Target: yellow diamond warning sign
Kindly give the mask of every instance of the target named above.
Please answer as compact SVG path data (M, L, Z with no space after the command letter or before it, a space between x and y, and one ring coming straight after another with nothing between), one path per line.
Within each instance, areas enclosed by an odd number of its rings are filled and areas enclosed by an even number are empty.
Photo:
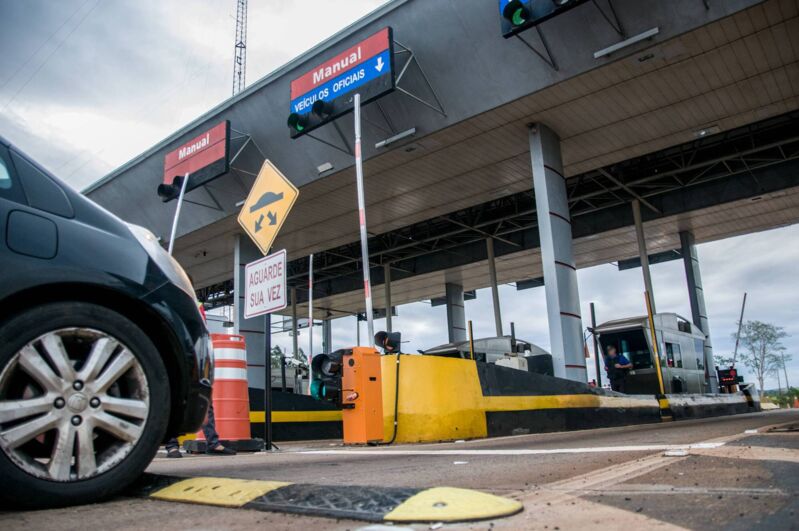
M285 219L295 202L299 194L299 190L267 159L263 165L253 186L238 216L238 222L251 238L265 256L268 253Z

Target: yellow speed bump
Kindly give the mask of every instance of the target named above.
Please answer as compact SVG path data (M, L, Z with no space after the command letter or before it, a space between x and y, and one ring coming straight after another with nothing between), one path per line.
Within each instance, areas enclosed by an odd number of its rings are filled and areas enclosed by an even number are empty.
M183 480L152 493L150 497L162 500L230 507L240 507L253 500L271 491L290 484L284 482L218 478L210 477L197 477Z
M438 487L424 490L412 496L384 516L384 520L402 522L439 521L449 522L458 521L481 520L512 515L522 510L522 504L516 501L476 491L464 489L447 487Z

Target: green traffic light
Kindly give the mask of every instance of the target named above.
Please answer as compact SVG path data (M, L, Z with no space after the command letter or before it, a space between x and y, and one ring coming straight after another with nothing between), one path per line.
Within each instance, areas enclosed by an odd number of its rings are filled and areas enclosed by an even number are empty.
M510 21L513 26L519 26L527 23L530 15L529 11L521 1L517 0L511 0L505 7L502 13L503 16Z
M296 113L291 113L288 118L287 122L288 126L298 132L302 132L305 128L307 119L303 116Z
M318 400L322 399L324 395L324 385L322 380L317 379L313 379L311 384L310 393L312 397Z

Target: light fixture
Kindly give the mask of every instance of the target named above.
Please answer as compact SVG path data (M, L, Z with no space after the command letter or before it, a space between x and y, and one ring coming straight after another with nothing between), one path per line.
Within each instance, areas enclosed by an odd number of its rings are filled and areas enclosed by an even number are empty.
M325 162L317 167L318 174L320 175L324 173L334 169L334 168L333 164L329 162Z
M391 144L412 136L416 135L416 128L414 127L381 141L376 143L375 146L376 149L389 146Z
M694 137L699 138L703 138L720 132L720 127L717 125L713 125L705 127L700 129L693 132Z
M659 34L659 27L655 27L605 48L594 53L593 56L596 59L610 55L615 52L647 39L651 38L658 34Z

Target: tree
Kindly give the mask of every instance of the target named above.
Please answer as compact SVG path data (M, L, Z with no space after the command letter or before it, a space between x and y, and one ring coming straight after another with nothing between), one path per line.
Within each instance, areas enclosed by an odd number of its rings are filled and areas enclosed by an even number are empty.
M272 349L271 354L271 362L273 368L279 369L281 365L281 358L285 357L288 360L293 358L300 362L308 363L306 357L302 348L299 348L296 356L294 356L289 352L282 349L279 345L275 345Z
M753 371L759 385L760 393L763 393L765 376L781 367L781 352L785 349L780 340L787 336L783 328L772 324L759 321L747 321L741 328L740 342L742 350L739 354L739 358L744 365Z

